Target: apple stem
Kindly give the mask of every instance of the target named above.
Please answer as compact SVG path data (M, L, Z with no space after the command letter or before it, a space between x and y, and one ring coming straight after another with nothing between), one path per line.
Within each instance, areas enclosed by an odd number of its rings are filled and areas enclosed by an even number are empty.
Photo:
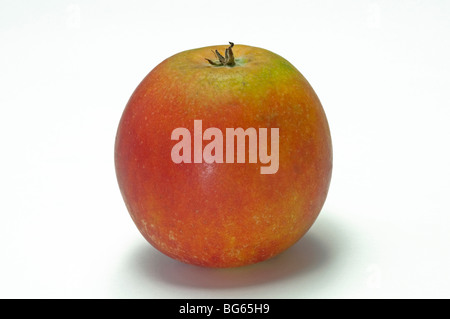
M234 66L235 64L234 54L233 53L232 48L235 44L233 42L229 42L230 46L225 50L225 57L221 55L218 51L219 50L212 51L217 59L219 60L217 61L213 61L209 59L205 58L211 65L218 66Z

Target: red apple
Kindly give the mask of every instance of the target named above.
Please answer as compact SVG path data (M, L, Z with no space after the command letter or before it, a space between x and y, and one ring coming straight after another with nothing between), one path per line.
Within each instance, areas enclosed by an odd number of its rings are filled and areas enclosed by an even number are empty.
M317 217L327 196L332 170L332 147L328 123L319 99L308 82L296 68L282 57L267 50L249 46L232 44L228 47L222 46L205 47L181 52L163 61L146 76L133 93L123 113L116 136L115 153L116 172L120 189L130 215L145 239L164 254L187 263L212 267L234 267L260 262L278 254L294 244L307 232Z

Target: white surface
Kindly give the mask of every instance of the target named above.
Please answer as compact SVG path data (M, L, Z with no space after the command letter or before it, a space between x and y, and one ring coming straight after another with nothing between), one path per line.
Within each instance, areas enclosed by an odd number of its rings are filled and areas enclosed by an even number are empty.
M230 1L226 3L207 1L4 1L0 2L0 192L0 298L50 298L229 298L349 298L450 297L450 260L449 152L450 1ZM131 93L145 75L166 57L186 49L215 44L224 44L228 41L262 47L282 55L297 67L311 83L322 101L331 127L334 147L334 170L329 196L321 214L311 230L299 243L283 254L267 262L248 267L228 270L203 269L173 261L146 243L131 221L118 189L113 164L113 145L119 118Z

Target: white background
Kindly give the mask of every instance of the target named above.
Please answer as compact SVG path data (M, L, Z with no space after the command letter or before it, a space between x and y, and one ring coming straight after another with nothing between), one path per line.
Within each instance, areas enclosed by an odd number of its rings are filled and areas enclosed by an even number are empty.
M371 298L450 298L450 185L450 127L450 1L312 1L33 1L1 0L0 10L0 298L11 298ZM116 182L113 158L114 137L121 114L132 92L145 75L162 60L183 50L210 45L225 44L229 41L266 48L283 56L298 68L310 82L321 99L331 127L334 150L334 171L328 198L319 218L305 237L285 253L264 263L236 269L208 269L182 264L159 253L144 240L128 215Z

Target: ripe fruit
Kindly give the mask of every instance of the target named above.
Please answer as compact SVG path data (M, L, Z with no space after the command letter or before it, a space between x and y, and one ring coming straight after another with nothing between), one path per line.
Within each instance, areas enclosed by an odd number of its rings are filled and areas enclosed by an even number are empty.
M231 47L216 46L184 51L167 59L153 69L138 86L126 106L118 128L115 147L115 164L119 186L130 215L143 236L155 247L166 255L187 263L213 267L231 267L255 263L272 257L291 246L305 234L318 216L327 195L332 169L332 148L328 123L320 102L312 88L298 70L282 57L264 49L230 43ZM214 61L211 49L216 49ZM225 50L225 57L218 50Z

